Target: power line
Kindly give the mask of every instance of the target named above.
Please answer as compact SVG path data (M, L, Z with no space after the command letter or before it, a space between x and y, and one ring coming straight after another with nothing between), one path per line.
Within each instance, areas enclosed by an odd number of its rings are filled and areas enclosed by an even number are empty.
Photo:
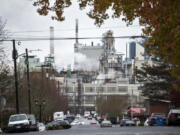
M37 37L32 38L28 38L20 37L22 38L18 37L20 38L13 37L13 39L9 39L1 40L0 41L13 41L11 40L16 39L18 41L43 41L50 40L50 38L35 38ZM121 36L113 37L111 38L118 39L123 39L128 38L132 39L141 38L149 38L147 36L137 35L135 36ZM55 37L54 40L74 40L77 38L74 37ZM86 38L86 40L93 39L101 39L104 37L80 37L77 39L81 40L85 40Z
M129 27L123 26L116 26L108 27L94 28L90 27L84 28L80 28L80 30L87 30L98 29L96 30L105 29L112 29L117 28L115 29L120 28L127 28L132 27L130 28L135 27L142 27L138 25L133 25L131 26L127 26ZM11 33L36 33L49 32L49 30L27 30L25 31L15 31ZM74 31L75 29L76 28L72 28L68 29L56 29L53 31Z

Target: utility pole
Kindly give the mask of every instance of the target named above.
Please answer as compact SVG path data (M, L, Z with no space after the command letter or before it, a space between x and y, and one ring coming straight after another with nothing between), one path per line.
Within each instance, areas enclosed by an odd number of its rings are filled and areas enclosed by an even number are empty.
M41 65L41 77L42 81L41 88L41 92L44 92L43 89L44 91L44 71L43 66L45 65ZM42 93L40 95L40 100L42 97Z
M27 82L28 96L28 104L29 110L29 114L31 114L31 95L30 84L29 71L29 59L27 58L29 58L28 54L28 50L26 47L26 59L27 73Z
M126 65L125 70L125 75L127 78L127 42L126 44L126 63L125 67Z
M58 95L59 97L61 92L60 91L60 85L59 87L60 83L58 80Z
M15 40L11 40L13 41L13 52L12 56L14 61L14 72L15 82L15 86L16 100L16 113L19 114L19 105L18 92L18 83L17 70L17 62L16 64L17 56L18 55L17 52L15 45Z
M132 88L131 99L131 121L133 118L133 109L132 111L133 107L133 90Z
M82 80L78 79L78 112L80 115L81 111L81 81Z
M39 122L42 122L42 106L43 105L39 104Z

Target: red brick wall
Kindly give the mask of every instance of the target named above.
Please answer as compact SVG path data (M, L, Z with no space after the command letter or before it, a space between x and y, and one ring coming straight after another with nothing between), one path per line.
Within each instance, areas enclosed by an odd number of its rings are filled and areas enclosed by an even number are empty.
M157 101L152 101L154 102L150 102L150 114L153 113L163 113L167 114L169 111L169 103Z

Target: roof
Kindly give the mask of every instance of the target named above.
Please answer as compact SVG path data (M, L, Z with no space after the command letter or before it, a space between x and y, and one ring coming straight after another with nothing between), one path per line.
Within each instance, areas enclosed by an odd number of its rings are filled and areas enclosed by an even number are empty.
M141 113L146 111L146 108L138 107L134 107L136 108L132 108L128 109L128 111L132 111L136 113Z
M143 115L144 112L146 112L146 108L142 107L134 107L130 108L124 111L127 113L132 113L134 117L135 116L138 116Z

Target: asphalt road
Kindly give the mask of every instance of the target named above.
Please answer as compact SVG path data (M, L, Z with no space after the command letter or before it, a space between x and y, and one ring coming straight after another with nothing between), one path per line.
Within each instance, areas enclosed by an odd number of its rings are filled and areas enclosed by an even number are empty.
M47 131L39 132L35 132L17 133L13 133L13 135L180 135L180 127L143 127L124 127L114 126L111 128L102 128L98 125L81 125L77 126L73 126L71 129L61 130Z

